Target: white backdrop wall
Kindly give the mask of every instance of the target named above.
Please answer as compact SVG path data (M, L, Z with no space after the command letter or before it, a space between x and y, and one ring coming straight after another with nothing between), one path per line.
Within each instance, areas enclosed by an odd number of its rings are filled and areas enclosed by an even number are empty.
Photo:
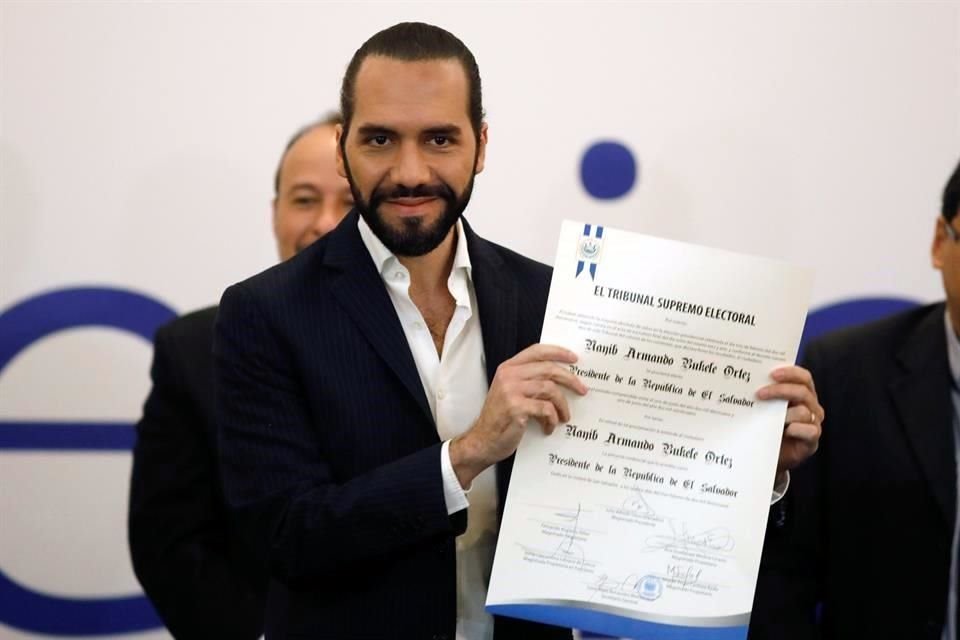
M149 343L133 334L106 327L66 328L14 349L29 328L12 323L10 310L53 290L98 287L135 291L180 312L215 302L226 285L269 266L275 259L269 216L274 166L290 132L336 104L340 78L352 52L373 32L401 20L423 20L449 28L470 46L480 63L490 132L487 166L477 182L468 217L479 233L550 263L561 218L567 217L811 265L817 271L813 308L862 297L892 297L923 301L940 298L939 278L929 265L928 250L943 184L960 157L960 2L455 3L226 3L0 2L0 575L26 589L56 598L135 598L139 591L128 561L124 518L131 456L125 450L50 450L10 445L2 430L22 422L116 422L116 429L130 429L148 389ZM637 182L629 194L614 200L593 199L579 181L580 157L597 140L614 140L631 150L639 166ZM0 590L0 639L39 638L10 624L11 595ZM165 638L158 629L123 638ZM69 298L53 296L50 304L69 304Z

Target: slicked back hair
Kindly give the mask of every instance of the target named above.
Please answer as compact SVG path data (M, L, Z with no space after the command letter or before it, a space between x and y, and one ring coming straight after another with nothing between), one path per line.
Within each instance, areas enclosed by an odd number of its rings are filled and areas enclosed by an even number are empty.
M303 126L294 133L288 141L282 153L276 168L274 180L274 188L275 196L279 195L280 180L282 168L285 159L292 146L302 138L306 134L316 128L328 126L334 127L343 123L340 113L336 112L330 112L325 115Z
M343 118L343 134L341 138L341 147L346 137L355 109L355 82L362 63L368 56L381 56L409 62L455 59L461 63L468 80L468 112L475 136L478 142L483 119L482 90L478 65L472 53L463 42L451 33L439 27L419 22L407 22L397 24L379 32L367 40L355 53L346 70L341 87L341 111Z

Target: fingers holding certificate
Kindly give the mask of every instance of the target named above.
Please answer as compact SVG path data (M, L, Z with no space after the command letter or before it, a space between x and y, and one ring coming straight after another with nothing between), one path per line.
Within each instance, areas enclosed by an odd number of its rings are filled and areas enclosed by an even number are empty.
M808 371L781 365L794 360L805 317L811 279L807 270L776 262L596 226L569 222L563 223L541 341L570 351L535 352L504 369L502 390L495 379L475 435L488 434L484 448L464 435L475 459L489 460L517 450L486 603L492 612L632 638L745 638L775 473L793 467L816 449L823 413ZM589 393L558 373L564 367ZM518 424L526 417L541 423L523 430Z
M468 488L475 477L486 468L512 455L520 442L529 420L534 420L541 424L544 433L551 434L558 424L568 422L570 418L568 402L561 389L566 389L580 395L586 394L587 388L571 370L563 365L571 365L578 360L576 354L566 348L537 343L525 349L499 366L492 382L480 415L470 430L451 441L450 450L451 463L462 487Z
M774 382L758 390L757 397L761 400L779 399L789 401L787 409L777 468L778 474L793 468L815 453L819 443L822 422L826 414L818 400L813 379L809 371L799 366L786 366L774 370L770 375Z

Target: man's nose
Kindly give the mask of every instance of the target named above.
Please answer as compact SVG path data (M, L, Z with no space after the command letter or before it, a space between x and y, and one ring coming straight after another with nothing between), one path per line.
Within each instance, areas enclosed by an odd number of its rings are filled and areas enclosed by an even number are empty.
M311 227L312 233L318 238L333 230L344 216L346 211L338 200L333 198L326 198L314 217Z
M394 169L393 182L398 185L402 185L409 188L430 183L430 171L422 150L419 144L408 142L401 146L397 163Z

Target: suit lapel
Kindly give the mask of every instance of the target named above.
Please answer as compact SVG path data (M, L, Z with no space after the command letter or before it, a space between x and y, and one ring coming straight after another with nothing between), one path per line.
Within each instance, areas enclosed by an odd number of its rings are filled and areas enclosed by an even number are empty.
M897 355L904 373L889 386L898 417L947 525L952 527L956 509L956 464L953 437L953 410L951 397L950 376L942 305L927 316L908 339Z
M360 235L357 225L358 217L356 212L352 212L331 234L324 258L325 265L339 271L338 275L331 279L331 292L344 310L351 318L372 347L396 375L421 408L429 423L433 426L433 417L423 389L413 356L395 309L384 284Z
M517 327L519 290L514 274L505 268L502 258L491 244L475 235L464 219L464 224L472 266L472 278L476 295L483 340L488 384L491 384L499 364L516 354L519 348ZM502 520L514 455L496 464L497 508L498 522Z
M360 236L357 226L357 215L354 211L330 235L323 264L340 272L332 281L331 290L337 301L351 317L372 347L395 373L418 403L432 425L433 420L414 360L398 317L384 285ZM464 219L464 226L472 267L472 277L483 341L488 383L492 382L497 368L503 361L515 355L518 349L518 309L519 289L513 273L505 269L503 260L492 245L476 235ZM498 495L506 496L506 486L513 460L512 456L497 465ZM503 499L497 508L502 517Z
M492 245L476 235L464 219L463 223L472 266L472 279L476 296L483 341L488 384L492 382L497 366L517 353L518 287L513 274L504 268L503 260Z

